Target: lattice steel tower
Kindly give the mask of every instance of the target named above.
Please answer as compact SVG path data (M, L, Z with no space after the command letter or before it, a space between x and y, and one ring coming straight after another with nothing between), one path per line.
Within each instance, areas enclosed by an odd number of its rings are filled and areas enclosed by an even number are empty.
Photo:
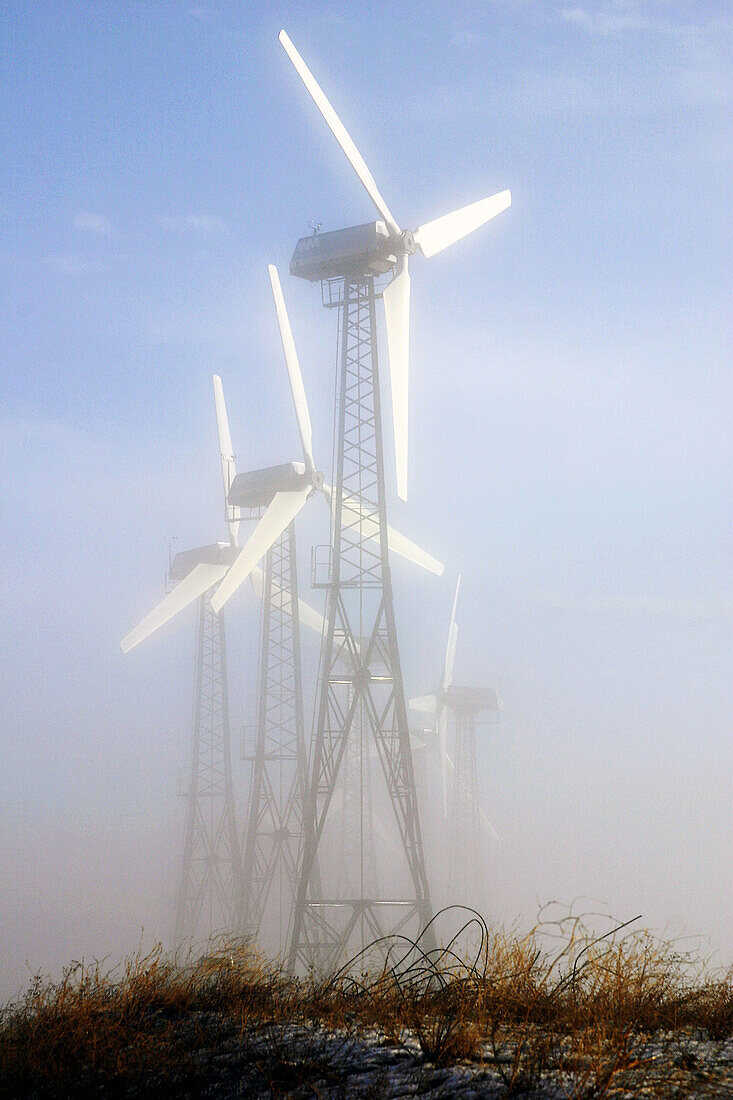
M374 276L363 270L349 277L329 281L328 289L336 294L327 302L340 308L341 344L337 399L336 478L326 635L321 660L322 669L305 824L305 837L293 925L289 964L329 969L353 947L399 929L427 924L432 916L419 820L405 700L395 622L387 534L382 428L377 351ZM390 895L331 897L324 877L322 897L314 894L313 886L319 845L349 738L360 726L374 738L405 855L408 882L396 880ZM359 508L343 509L343 501L359 501Z
M292 522L267 553L262 584L262 609L259 664L258 713L247 822L245 828L238 908L239 930L278 952L284 953L288 941L297 876L298 855L301 844L307 772L307 753L304 731L295 527Z
M346 745L338 789L335 795L338 816L336 821L338 841L335 852L337 871L331 884L338 896L350 896L358 892L379 895L378 866L375 847L374 804L372 785L371 735L364 727L360 713L362 708L357 708L355 727Z
M458 575L441 678L435 693L409 700L410 709L433 715L435 737L433 748L437 753L442 790L442 848L447 847L449 858L444 874L439 869L434 877L440 882L440 901L444 904L472 904L483 911L487 901L482 834L493 829L479 802L476 735L477 716L487 711L498 717L501 706L495 689L457 686L453 682L453 672L459 631L456 616L461 579ZM453 745L448 747L449 717L453 718Z
M224 617L215 614L210 607L211 590L198 599L198 639L195 670L195 692L193 714L193 757L188 790L184 843L175 913L175 943L220 929L233 930L235 925L235 888L240 862L233 793Z
M355 930L362 942L406 926L413 917L426 926L431 912L395 623L388 549L375 307L375 278L388 273L393 276L382 292L387 333L398 496L407 497L409 313L410 295L409 257L419 251L428 258L476 229L511 204L508 190L411 230L401 230L379 191L375 180L339 117L285 31L278 38L307 90L377 210L380 220L300 239L290 265L291 273L329 288L323 303L340 306L341 348L337 394L336 481L327 636L322 654L320 691L300 880L289 963L332 967L347 949ZM393 897L332 897L314 898L311 891L317 853L347 741L359 725L374 736L409 873L409 884L393 882ZM356 501L355 512L344 514L343 504ZM344 673L338 663L345 658L350 665ZM376 550L370 539L375 530L379 539Z
M192 765L186 792L187 805L183 849L174 915L174 931L177 942L222 929L235 930L236 886L241 871L233 792L225 629L224 619L216 615L211 602L217 587L238 556L238 522L229 522L229 543L220 542L178 553L169 564L166 597L122 640L121 649L126 654L189 606L198 604L198 625L194 685ZM234 469L234 460L220 377L213 376L222 481L226 500Z
M457 903L475 905L484 915L488 901L487 878L485 871L484 828L488 823L479 801L476 735L477 717L483 712L499 713L498 697L494 690L451 685L446 691L445 706L454 719L454 739L451 786L448 813L450 844L447 883L447 897Z

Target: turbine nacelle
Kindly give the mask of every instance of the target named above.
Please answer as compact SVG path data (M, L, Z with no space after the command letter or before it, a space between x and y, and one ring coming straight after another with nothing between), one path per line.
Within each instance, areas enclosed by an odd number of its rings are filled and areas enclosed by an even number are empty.
M497 693L493 688L474 687L451 684L437 697L450 709L455 712L463 712L475 715L482 711L491 711L497 713L501 710Z
M184 580L198 564L230 566L237 554L237 548L226 542L220 542L176 553L172 561L168 575L170 581L175 583Z
M290 274L311 281L318 281L336 278L378 277L394 270L401 256L414 255L418 247L413 232L406 230L398 235L391 234L383 221L378 220L360 225L309 235L298 240L290 264Z
M313 491L322 489L324 480L322 472L315 470L309 472L304 462L291 462L237 474L232 483L226 501L231 508L244 509L253 509L269 506L277 493L288 492L297 492L310 486Z

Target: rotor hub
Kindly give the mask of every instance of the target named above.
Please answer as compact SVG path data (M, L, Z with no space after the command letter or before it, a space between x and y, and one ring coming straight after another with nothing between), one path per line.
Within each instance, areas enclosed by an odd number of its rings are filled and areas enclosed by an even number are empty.
M321 491L324 483L324 476L322 472L318 470L314 470L311 475L311 480L314 490Z
M402 249L409 255L414 255L417 250L417 246L413 232L409 230L404 230L401 235Z

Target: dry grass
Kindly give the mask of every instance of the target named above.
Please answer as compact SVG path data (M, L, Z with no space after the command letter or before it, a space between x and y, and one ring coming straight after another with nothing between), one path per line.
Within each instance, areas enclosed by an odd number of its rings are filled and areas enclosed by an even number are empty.
M476 1060L500 1076L505 1096L521 1095L549 1082L569 1097L617 1096L643 1082L646 1095L705 1096L705 1075L687 1076L681 1038L694 1032L719 1043L733 1033L733 974L712 974L671 945L623 926L592 936L583 920L568 914L556 921L542 920L528 937L490 930L472 913L460 935L433 955L402 939L382 943L327 980L292 978L257 955L246 943L219 941L193 964L165 957L161 949L129 958L121 970L108 972L99 964L72 964L57 983L35 979L21 1003L7 1006L0 1016L0 1096L130 1096L196 1096L205 1083L247 1069L268 1095L284 1095L313 1081L334 1082L356 1036L398 1044L417 1041L424 1060L441 1067ZM381 968L369 976L369 960L380 951ZM649 1053L649 1036L655 1036L654 1058Z

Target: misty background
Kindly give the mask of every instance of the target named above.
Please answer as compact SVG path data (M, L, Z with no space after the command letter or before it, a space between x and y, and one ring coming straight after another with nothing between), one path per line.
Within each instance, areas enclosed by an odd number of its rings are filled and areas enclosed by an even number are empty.
M125 658L118 641L162 597L168 552L226 538L210 374L222 375L239 469L298 459L300 451L265 265L279 265L313 419L315 458L329 468L336 340L334 315L320 308L320 290L287 275L292 249L312 218L328 230L372 219L372 208L276 40L284 25L343 119L400 223L411 227L508 186L513 206L452 250L413 264L409 502L396 499L391 435L385 438L390 522L446 563L442 580L394 561L397 626L408 696L433 690L440 674L456 573L463 573L455 681L498 687L505 706L499 725L480 727L481 801L495 828L488 871L491 919L530 927L541 902L578 899L667 934L693 937L721 963L733 958L731 644L731 27L726 3L455 2L421 4L5 3L0 10L0 384L1 621L0 836L0 997L13 996L37 969L124 952L170 936L190 752L195 616L193 607ZM235 776L242 824L246 767L239 760L239 727L255 720L258 606L244 586L227 608ZM308 508L300 529L302 595L317 606L322 593L308 591L310 545L328 540L327 513ZM317 649L304 632L306 710L311 717Z

